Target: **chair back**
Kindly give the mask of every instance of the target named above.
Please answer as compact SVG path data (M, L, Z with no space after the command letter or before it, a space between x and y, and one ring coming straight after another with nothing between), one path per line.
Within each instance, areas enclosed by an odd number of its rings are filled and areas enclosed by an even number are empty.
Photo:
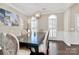
M2 45L1 43L2 47L2 50L4 55L13 55L18 54L19 48L19 42L16 36L10 33L3 33L2 36Z

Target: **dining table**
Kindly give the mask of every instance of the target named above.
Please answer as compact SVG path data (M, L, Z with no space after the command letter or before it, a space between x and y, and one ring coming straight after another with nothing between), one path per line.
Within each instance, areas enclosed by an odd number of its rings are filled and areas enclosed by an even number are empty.
M34 48L35 49L35 53L39 53L39 49L40 43L41 45L44 39L45 35L45 33L44 32L40 32L34 33L36 32L33 33L32 31L31 35L27 36L29 35L26 35L22 37L23 36L19 37L18 38L20 42L20 44L24 45L32 51L31 48Z

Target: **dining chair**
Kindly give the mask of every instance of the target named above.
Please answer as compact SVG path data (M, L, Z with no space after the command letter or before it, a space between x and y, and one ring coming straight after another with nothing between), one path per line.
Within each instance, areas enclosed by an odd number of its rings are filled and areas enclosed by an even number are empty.
M3 54L2 49L2 33L0 33L0 55L2 55Z
M2 42L1 46L2 46L3 55L14 55L18 54L19 50L19 42L16 36L10 33L2 33Z
M39 48L39 52L44 52L42 53L47 54L47 50L48 46L47 43L48 39L47 41L48 37L48 30L45 34L44 40L43 41L40 45Z

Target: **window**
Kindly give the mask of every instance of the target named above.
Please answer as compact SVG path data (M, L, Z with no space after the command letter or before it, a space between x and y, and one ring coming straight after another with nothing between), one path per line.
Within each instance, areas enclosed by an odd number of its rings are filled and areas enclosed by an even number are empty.
M31 31L32 31L31 35L32 43L37 43L37 26L38 22L36 18L37 17L32 17L31 20Z
M38 23L36 18L34 17L32 17L31 22L31 31L32 31L36 32L37 30L37 25Z
M49 21L48 25L49 29L49 37L56 37L57 25L57 16L55 15L50 15L48 18L48 23Z
M79 14L75 14L75 28L76 30L74 31L79 31Z

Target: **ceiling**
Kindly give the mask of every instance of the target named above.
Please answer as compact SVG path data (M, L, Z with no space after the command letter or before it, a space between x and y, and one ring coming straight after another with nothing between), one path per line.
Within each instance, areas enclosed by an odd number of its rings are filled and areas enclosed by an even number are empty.
M73 5L72 3L10 3L12 4L7 4L10 6L14 8L20 12L27 16L31 16L35 14L37 12L41 12L42 14L55 13L60 13L65 11L65 10Z

